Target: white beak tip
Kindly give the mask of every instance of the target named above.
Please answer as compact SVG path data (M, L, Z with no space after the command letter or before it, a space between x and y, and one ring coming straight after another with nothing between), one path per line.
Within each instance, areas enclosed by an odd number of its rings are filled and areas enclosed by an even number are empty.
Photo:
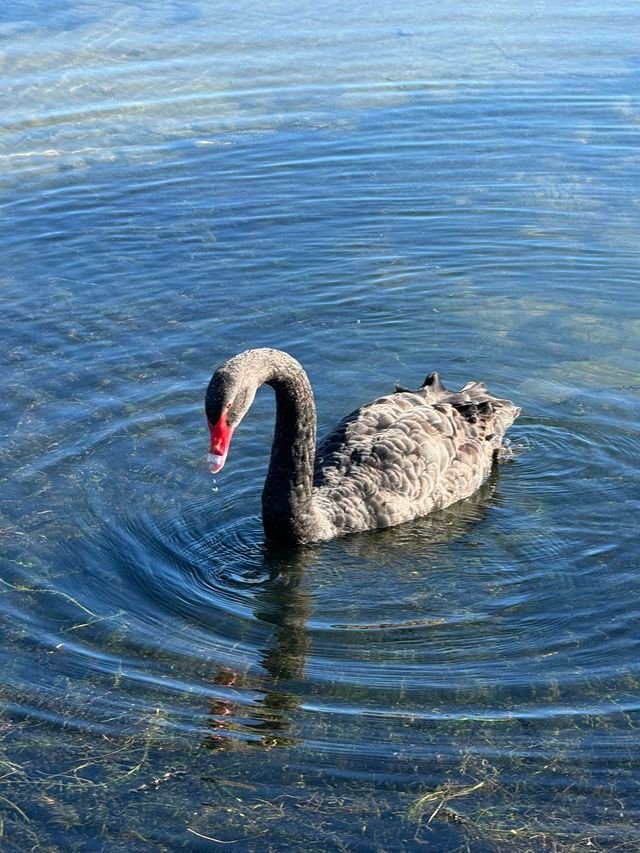
M225 455L220 455L209 453L207 456L207 463L209 470L212 474L215 474L221 470L224 465L226 457Z

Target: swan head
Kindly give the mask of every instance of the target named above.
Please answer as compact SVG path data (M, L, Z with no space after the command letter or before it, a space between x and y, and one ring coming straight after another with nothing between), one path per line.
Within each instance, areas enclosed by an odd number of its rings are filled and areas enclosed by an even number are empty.
M249 408L255 396L255 389L232 358L214 373L207 389L205 400L205 408L210 435L210 448L207 457L207 465L212 474L218 473L224 466L235 427L239 424Z

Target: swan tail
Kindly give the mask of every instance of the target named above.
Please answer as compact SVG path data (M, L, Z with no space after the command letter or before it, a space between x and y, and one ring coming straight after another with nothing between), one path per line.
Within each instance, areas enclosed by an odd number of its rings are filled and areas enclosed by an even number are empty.
M520 414L521 409L509 400L499 398L491 394L483 383L468 383L461 391L450 395L448 401L469 423L478 425L484 432L486 439L490 441L496 452L501 447L503 437L507 429Z
M510 401L494 396L482 382L467 382L461 390L456 392L448 390L442 382L438 373L429 373L419 391L435 404L448 404L454 408L471 424L477 424L483 429L496 448L500 446L503 435L507 429L519 415L521 410Z

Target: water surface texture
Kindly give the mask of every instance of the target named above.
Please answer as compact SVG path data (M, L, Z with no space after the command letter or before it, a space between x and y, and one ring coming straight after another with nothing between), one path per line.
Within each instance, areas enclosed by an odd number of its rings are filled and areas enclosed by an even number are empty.
M0 521L0 845L3 851L206 851L219 848L253 851L636 851L640 845L640 577L638 572L640 340L640 8L623 2L360 3L218 3L19 0L0 11L0 194L2 431ZM473 498L413 524L294 551L271 549L263 541L258 507L273 432L274 398L264 389L234 439L227 466L214 480L206 469L207 438L202 396L214 367L252 345L284 348L305 364L316 393L321 434L361 403L438 370L451 388L477 378L524 409L510 433L512 455Z

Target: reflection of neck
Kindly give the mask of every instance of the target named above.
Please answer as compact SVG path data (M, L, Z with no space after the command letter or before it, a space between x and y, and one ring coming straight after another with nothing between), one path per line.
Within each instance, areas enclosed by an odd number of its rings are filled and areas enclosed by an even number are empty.
M215 674L214 683L226 686L246 687L263 694L262 701L243 709L239 701L230 699L213 700L210 710L212 734L203 741L203 747L214 750L224 749L228 739L235 732L249 732L251 736L261 735L263 744L295 746L297 740L290 734L293 724L289 711L295 711L300 706L300 690L286 687L286 682L303 678L310 641L306 626L311 610L311 596L299 589L305 568L314 557L314 552L309 549L294 550L267 543L264 556L270 579L257 593L254 616L257 624L274 626L274 644L263 650L261 662L269 677L256 678L247 672L239 673L222 668ZM234 721L239 717L250 719L248 726Z
M276 682L303 676L310 643L307 624L311 609L311 596L300 588L305 566L314 558L309 550L297 551L270 549L266 556L272 579L260 594L255 613L256 619L274 626L274 644L269 648L263 650L262 665ZM290 561L294 553L295 565Z

